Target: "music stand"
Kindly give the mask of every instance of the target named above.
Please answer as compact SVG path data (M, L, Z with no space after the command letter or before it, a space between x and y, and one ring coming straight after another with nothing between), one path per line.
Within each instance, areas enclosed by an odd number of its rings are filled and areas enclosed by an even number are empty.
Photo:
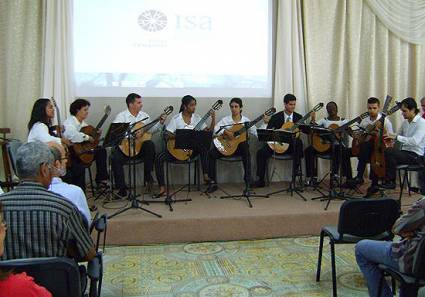
M267 194L268 196L276 194L283 192L290 192L292 197L294 192L300 196L304 201L308 201L301 193L302 189L296 188L296 170L300 168L295 168L294 163L297 157L297 152L295 147L296 145L296 136L297 132L293 131L282 130L262 129L257 129L257 132L259 141L265 142L286 143L290 143L292 147L292 173L291 180L290 184L288 188L272 192ZM276 152L274 149L273 154L273 160L276 156ZM299 162L298 166L301 166L301 162Z
M104 147L115 147L115 150L125 137L128 139L132 153L129 154L133 156L130 160L129 167L129 187L128 200L130 201L130 205L114 213L107 218L110 219L128 210L133 209L139 209L149 213L157 217L162 218L161 215L140 206L142 203L148 204L147 202L137 199L136 188L136 161L135 154L136 150L135 148L136 142L134 141L135 133L131 131L135 124L125 123L112 123L108 130L107 134L105 138Z

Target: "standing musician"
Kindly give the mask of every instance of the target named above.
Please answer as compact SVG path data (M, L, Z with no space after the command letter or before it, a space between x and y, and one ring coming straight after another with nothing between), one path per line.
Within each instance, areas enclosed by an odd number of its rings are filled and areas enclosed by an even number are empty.
M224 135L229 139L234 139L234 133L229 130L228 129L237 124L242 124L250 122L250 119L243 115L242 114L242 108L243 106L241 98L232 98L229 104L231 112L231 115L225 117L220 120L215 127L214 132L219 135ZM234 154L235 155L241 156L244 168L244 180L248 189L251 181L251 159L248 141L244 141L239 144ZM211 182L207 191L211 193L217 190L216 164L216 160L224 156L214 147L209 152L208 156L209 158L209 175ZM257 136L256 127L252 126L248 131L251 135ZM219 127L225 127L224 129ZM218 132L221 129L223 131Z
M358 157L357 175L354 179L350 181L350 184L355 185L360 185L364 183L363 177L365 171L366 165L370 160L373 150L373 139L360 143L360 149ZM381 118L380 107L380 100L374 97L370 97L367 101L367 107L369 116L365 118L361 121L359 125L361 129L366 129L370 125L372 125ZM387 133L393 133L392 123L385 117L384 127ZM372 186L368 192L367 197L378 191L376 188L376 184L372 184ZM352 134L353 138L357 138L356 134ZM373 174L372 171L371 169L371 174Z
M88 118L90 103L84 99L76 99L70 106L70 112L71 116L66 119L63 124L65 129L63 136L72 143L81 143L87 141L93 143L95 140L91 136L79 131L84 127L89 125L84 121ZM71 154L71 166L68 171L67 178L70 182L72 184L76 185L85 190L85 168L78 157ZM97 184L107 183L108 177L106 161L107 155L105 149L100 149L93 153L96 161L96 169L97 171L95 180Z
M60 138L55 136L50 130L52 126L52 120L55 115L55 111L50 99L44 98L40 98L34 103L32 111L30 120L28 124L28 128L29 132L27 141L30 142L39 141L44 143L55 142L59 144L70 145L70 142L64 137Z
M316 114L312 112L311 119L311 123L325 128L333 127L331 125L335 125L339 127L343 125L348 122L347 120L338 116L338 105L333 101L327 102L326 108L328 115L327 117L322 119L317 122L315 120ZM310 185L314 185L317 184L317 168L316 163L318 151L311 145L305 149L304 153L306 164L306 177ZM351 168L351 164L349 158L348 149L345 147L342 148L342 156L340 156L339 151L339 146L340 145L336 146L337 151L334 155L336 159L333 163L332 173L336 175L338 174L339 164L340 161L339 158L342 157L342 172L344 176L348 179L352 178ZM332 147L331 145L328 151L323 152L323 154L328 154L332 152Z
M296 106L296 97L292 94L286 94L283 99L284 103L284 110L278 113L274 114L271 118L265 117L264 122L267 123L267 129L280 129L284 123L291 122L295 123L300 120L302 116L294 111ZM257 161L257 174L258 180L255 182L254 187L264 187L265 183L264 179L265 177L267 161L273 155L274 151L266 144L265 146L257 151L256 159ZM296 150L296 158L293 165L296 168L298 168L301 161L302 156L303 152L303 144L301 139L297 138L295 144L295 148L293 148L292 142L288 149L282 154L292 154L292 150L295 149Z
M398 141L401 145L400 149L390 147L385 150L385 161L386 167L385 176L385 180L381 187L388 189L394 189L396 185L395 183L396 175L396 166L402 164L410 165L418 163L420 158L424 155L425 141L425 120L420 116L416 101L412 98L409 97L401 101L401 109L404 120L399 130L398 134L389 133L384 139L387 144L390 141ZM421 194L425 194L425 175L423 171L418 174Z
M194 129L197 124L201 121L202 117L195 113L197 101L192 95L185 95L181 100L180 113L172 117L166 128L166 139L171 139L175 138L175 133L177 129ZM166 150L158 155L155 161L155 168L157 179L159 186L159 192L152 197L159 198L166 195L166 191L164 177L164 162L167 160L175 160L175 158ZM194 149L192 157L195 157L198 153L200 156L204 180L206 183L210 183L210 179L208 176L208 149L203 149L199 151ZM211 123L208 129L205 123L202 125L201 130L206 130L213 131L215 124L215 112L211 111Z
M144 119L144 124L148 124L151 120L148 114L141 110L143 105L141 96L135 93L130 93L126 99L127 109L119 113L113 121L115 123L128 123L133 124ZM112 168L114 176L115 185L118 190L118 195L122 197L127 196L123 166L124 162L131 159L125 155L117 148L112 155ZM140 152L135 158L144 158L144 176L147 186L148 191L152 190L153 179L151 173L153 169L155 154L155 148L154 144L150 139L143 142ZM162 114L159 122L149 131L153 133L162 130L163 125L166 118L166 114ZM140 139L143 135L142 131L140 130L135 133L136 139Z

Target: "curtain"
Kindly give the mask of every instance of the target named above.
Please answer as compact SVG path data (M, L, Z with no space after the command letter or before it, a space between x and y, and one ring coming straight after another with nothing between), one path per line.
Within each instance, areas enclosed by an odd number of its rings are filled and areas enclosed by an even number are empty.
M46 98L54 97L61 114L61 119L65 119L68 114L68 109L69 105L74 99L73 53L73 32L72 28L73 20L73 0L44 0L44 7L45 11L44 15L43 30L44 34L43 39L43 55L42 59L43 71L42 94Z
M379 19L390 31L403 40L412 43L425 45L425 1L421 0L364 0Z

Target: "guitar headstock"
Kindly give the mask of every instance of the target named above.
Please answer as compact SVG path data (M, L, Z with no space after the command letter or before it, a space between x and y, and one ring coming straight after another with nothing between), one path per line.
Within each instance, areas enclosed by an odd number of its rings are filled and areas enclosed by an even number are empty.
M387 113L387 115L390 115L397 111L401 108L401 103L397 101L396 100L396 105L391 108Z
M358 116L358 121L360 121L368 117L369 116L369 112L366 112L362 113L362 114Z
M172 107L174 106L169 106L164 109L164 114L168 116L168 115L172 113L174 108Z
M387 111L390 104L393 98L391 97L393 96L387 95L386 97L382 111L382 113L387 114Z
M220 109L222 107L223 103L224 102L220 99L218 100L213 104L212 109L212 110L216 110L215 111Z
M316 112L323 108L324 104L324 103L321 102L319 103L313 107L312 112Z
M271 108L267 110L266 110L264 114L267 116L271 116L272 115L276 112L276 108L273 107Z
M104 113L109 116L111 112L111 106L110 105L106 105L104 108Z
M54 108L57 109L58 107L56 102L54 98L52 96L51 99L50 99Z

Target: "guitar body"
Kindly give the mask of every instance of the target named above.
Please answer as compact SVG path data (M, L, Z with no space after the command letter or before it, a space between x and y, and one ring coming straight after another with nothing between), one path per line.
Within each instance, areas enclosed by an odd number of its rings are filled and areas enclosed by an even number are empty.
M371 141L373 141L374 149L373 147L373 152L371 156L371 168L375 174L378 178L384 178L386 169L385 162L385 147L383 139L383 136L374 136Z
M128 157L132 157L136 156L140 153L143 143L147 140L151 140L153 134L146 132L144 133L143 133L141 137L137 139L138 138L131 137L130 141L128 138L123 139L119 147L122 153ZM144 127L144 123L140 122L134 126L133 130L141 129Z
M81 162L81 163L85 165L89 165L93 162L94 158L94 154L90 152L88 153L83 153L94 149L98 146L100 138L100 134L98 133L97 132L96 128L92 126L87 126L82 128L81 127L80 133L81 132L90 136L95 140L93 143L87 141L80 143L76 143L72 146L74 153Z
M327 151L331 148L331 144L323 141L319 134L315 133L313 133L312 138L312 145L314 149L318 152L322 153ZM331 124L328 128L333 130L339 127L339 125L335 124Z
M169 153L178 160L182 161L186 161L191 156L193 152L192 150L178 149L175 148L175 139L169 139L167 142L167 148Z
M213 141L216 148L222 155L226 156L230 156L234 154L237 149L239 144L243 142L247 141L247 135L245 131L244 133L242 133L238 136L233 139L229 139L223 134L215 138ZM235 132L241 129L245 125L241 124L237 124L228 129L228 131Z
M282 154L288 150L289 146L289 144L288 143L284 143L274 142L270 141L269 143L268 141L268 146L274 151L279 154ZM288 123L284 123L280 129L281 130L291 130L294 125L294 123L292 122L286 122ZM300 134L297 134L297 138L299 135Z

